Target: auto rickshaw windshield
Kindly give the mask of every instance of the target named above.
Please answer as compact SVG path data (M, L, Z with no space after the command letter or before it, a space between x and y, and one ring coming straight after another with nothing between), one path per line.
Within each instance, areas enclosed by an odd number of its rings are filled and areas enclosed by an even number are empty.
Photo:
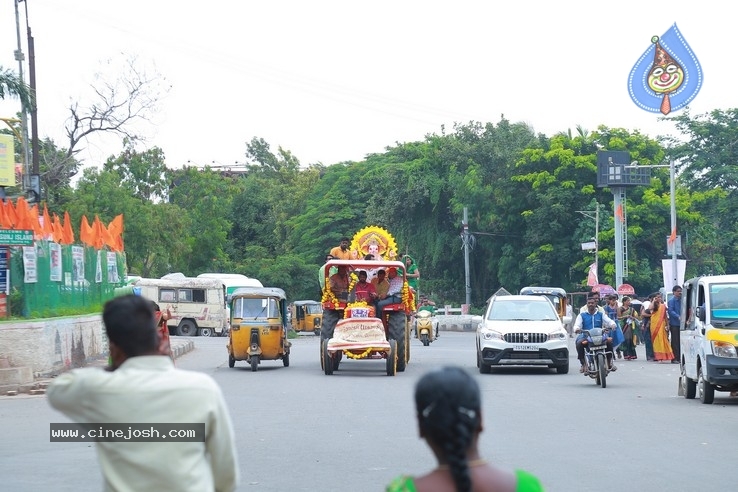
M321 314L322 312L322 305L320 304L308 304L304 306L305 312L307 314Z
M279 312L278 303L274 298L261 299L245 298L241 297L236 299L233 303L232 310L232 317L237 318L257 319L260 318L276 318L280 316Z

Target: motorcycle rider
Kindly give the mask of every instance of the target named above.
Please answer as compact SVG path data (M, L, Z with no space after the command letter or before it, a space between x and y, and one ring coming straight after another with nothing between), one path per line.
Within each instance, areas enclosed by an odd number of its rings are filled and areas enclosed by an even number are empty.
M608 328L612 330L616 328L616 323L603 312L598 309L597 301L597 297L590 294L587 299L586 309L578 314L573 329L577 336L575 344L578 358L581 364L580 373L584 373L586 370L585 356L583 342L585 337L582 331L597 328ZM616 367L612 361L612 337L606 337L607 354L607 360L611 371L615 371Z

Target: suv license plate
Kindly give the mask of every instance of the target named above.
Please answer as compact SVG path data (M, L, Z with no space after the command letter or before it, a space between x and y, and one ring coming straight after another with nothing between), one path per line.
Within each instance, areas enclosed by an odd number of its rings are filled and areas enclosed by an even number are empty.
M514 345L513 348L514 351L539 351L539 345L535 344L525 344L523 345Z

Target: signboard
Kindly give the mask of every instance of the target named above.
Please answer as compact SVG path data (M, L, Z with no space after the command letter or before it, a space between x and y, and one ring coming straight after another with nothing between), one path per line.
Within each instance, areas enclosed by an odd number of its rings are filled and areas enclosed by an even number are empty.
M581 249L585 251L589 250L593 250L597 249L597 245L596 242L592 241L590 242L581 243Z
M34 234L32 230L18 230L0 229L0 245L23 246L29 246L33 244Z
M0 134L0 186L16 186L14 141L12 135Z
M682 248L681 235L677 235L675 241L671 242L669 236L667 236L667 256L672 256L672 251L675 244L676 246L676 255L681 257L682 253Z

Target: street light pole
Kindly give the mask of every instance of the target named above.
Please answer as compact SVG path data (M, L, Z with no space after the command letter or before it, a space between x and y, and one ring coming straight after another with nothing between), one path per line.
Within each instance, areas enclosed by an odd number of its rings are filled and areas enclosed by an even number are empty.
M599 275L598 270L598 261L599 243L598 239L599 233L599 203L595 201L596 207L596 211L587 211L577 210L577 212L591 219L595 219L595 235L593 239L595 244L595 267L597 275ZM594 213L594 218L591 214Z
M26 110L21 105L21 129L24 160L24 175L30 175L30 162L28 134L28 122ZM17 39L18 47L14 54L19 64L19 78L22 83L23 81L23 67L24 55L22 50L20 24L19 10L18 5L20 0L15 0L15 11L17 34Z

